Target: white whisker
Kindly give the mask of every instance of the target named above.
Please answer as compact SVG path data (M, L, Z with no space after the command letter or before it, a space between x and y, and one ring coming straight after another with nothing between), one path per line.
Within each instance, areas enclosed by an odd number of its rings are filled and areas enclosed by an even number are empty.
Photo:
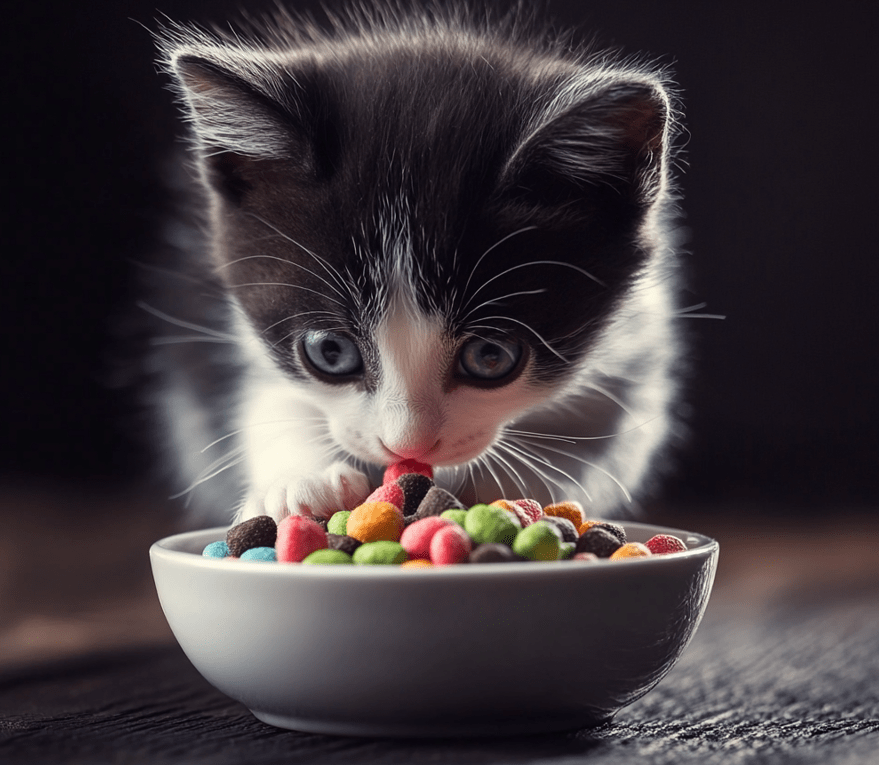
M560 359L567 364L569 360L556 350L534 329L526 323L512 317L498 316L489 316L482 319L483 320L499 319L512 322L520 325L534 334L546 348ZM496 331L496 329L488 325L473 325L472 329L490 329Z
M513 237L525 232L532 230L536 230L538 226L528 226L517 230L505 236L491 246L478 258L469 275L462 294L466 295L472 278L479 266L486 256L499 246ZM465 309L470 301L463 306Z

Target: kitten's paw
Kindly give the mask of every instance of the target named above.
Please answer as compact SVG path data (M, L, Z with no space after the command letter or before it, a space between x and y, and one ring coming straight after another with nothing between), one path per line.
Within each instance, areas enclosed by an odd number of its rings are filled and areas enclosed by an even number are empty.
M278 521L289 515L301 515L325 518L340 510L351 510L363 501L371 492L368 477L349 465L339 462L332 465L314 476L289 475L280 477L264 491L255 493L249 498L239 514L239 520L263 514L269 515Z

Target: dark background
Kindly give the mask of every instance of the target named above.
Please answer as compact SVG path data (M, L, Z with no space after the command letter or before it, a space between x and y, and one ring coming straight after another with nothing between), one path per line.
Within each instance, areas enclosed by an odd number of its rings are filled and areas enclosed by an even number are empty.
M827 501L864 507L879 500L879 391L877 285L875 166L877 117L869 3L799 4L557 0L547 4L561 27L576 24L602 41L672 63L683 93L689 139L682 182L689 239L687 304L707 303L706 312L726 315L725 321L690 319L695 373L690 386L692 439L667 490L668 499L720 506L751 501L775 508L810 508L819 513ZM138 485L145 477L147 461L131 426L132 401L107 385L106 356L116 330L135 299L133 261L148 258L166 209L161 170L182 132L165 79L156 70L150 32L162 12L177 20L220 22L233 17L242 0L93 0L87 3L19 3L4 28L4 182L1 296L3 336L1 481L8 484ZM268 9L270 3L249 2L250 10Z

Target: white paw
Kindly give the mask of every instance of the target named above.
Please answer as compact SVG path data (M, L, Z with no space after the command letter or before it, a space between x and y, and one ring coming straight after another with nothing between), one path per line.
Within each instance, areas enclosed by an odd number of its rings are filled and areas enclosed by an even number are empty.
M289 515L301 515L325 518L340 510L351 510L363 501L370 493L369 479L363 474L347 464L338 461L314 476L288 475L279 477L262 491L253 492L238 515L238 522L259 515L266 514L278 521Z

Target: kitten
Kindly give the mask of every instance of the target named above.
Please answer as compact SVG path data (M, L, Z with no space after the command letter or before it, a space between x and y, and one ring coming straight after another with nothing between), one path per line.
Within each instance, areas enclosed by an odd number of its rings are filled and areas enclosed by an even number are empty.
M214 34L180 25L164 32L161 50L188 119L204 214L203 227L177 231L178 245L195 270L147 310L167 323L199 335L158 337L153 371L163 379L165 423L190 502L212 521L304 513L320 517L361 502L387 465L408 457L437 467L437 480L468 501L528 495L542 502L579 497L594 517L624 514L649 487L674 432L680 342L675 328L676 284L671 167L676 105L663 71L606 53L572 49L567 39L549 36L520 11L494 24L463 11L412 13L381 9L350 12L325 31L281 13L249 36Z

